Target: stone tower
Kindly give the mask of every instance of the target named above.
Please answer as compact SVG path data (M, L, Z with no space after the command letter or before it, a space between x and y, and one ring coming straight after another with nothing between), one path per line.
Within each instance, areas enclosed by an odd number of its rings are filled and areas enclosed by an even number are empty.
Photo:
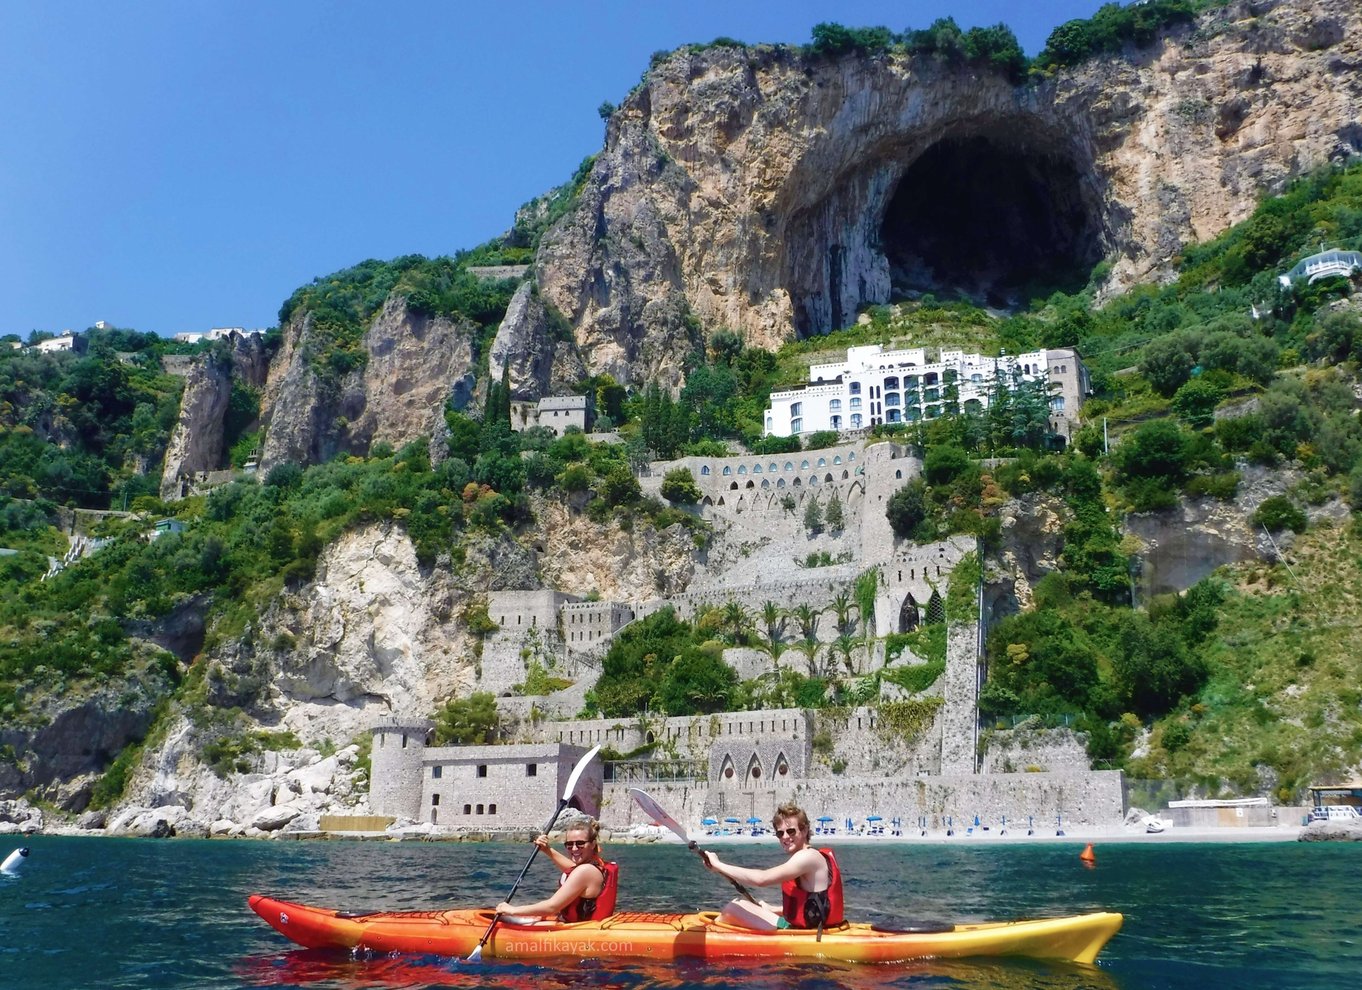
M425 719L391 716L380 719L374 728L371 754L370 805L375 814L416 820L419 816L422 781L421 774L427 743L433 733L434 723Z

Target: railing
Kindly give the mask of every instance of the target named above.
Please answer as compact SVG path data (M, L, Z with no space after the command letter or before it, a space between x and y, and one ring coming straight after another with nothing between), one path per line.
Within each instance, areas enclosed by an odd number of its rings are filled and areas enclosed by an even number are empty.
M603 779L608 782L689 782L708 779L708 762L701 760L621 760L617 761L606 761L603 765Z

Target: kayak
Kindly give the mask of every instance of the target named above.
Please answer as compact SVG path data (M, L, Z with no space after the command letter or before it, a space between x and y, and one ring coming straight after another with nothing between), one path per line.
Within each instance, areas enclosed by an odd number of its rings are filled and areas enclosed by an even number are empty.
M604 920L572 923L503 917L483 947L483 956L510 959L577 958L598 957L667 960L690 957L711 960L755 958L836 960L863 963L892 963L924 958L1020 957L1090 963L1121 926L1123 915L1105 912L1058 918L895 930L859 923L844 924L821 932L796 930L761 932L725 924L714 911L682 914L619 912ZM255 894L249 897L250 908L285 937L304 947L430 954L464 957L472 952L494 919L490 909L394 912L356 914L303 905Z

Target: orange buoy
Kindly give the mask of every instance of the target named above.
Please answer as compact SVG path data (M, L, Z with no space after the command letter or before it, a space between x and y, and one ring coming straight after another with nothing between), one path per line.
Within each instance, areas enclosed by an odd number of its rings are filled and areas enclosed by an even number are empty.
M1095 865L1096 859L1092 844L1088 843L1085 848L1080 854L1080 860L1087 865L1091 866Z

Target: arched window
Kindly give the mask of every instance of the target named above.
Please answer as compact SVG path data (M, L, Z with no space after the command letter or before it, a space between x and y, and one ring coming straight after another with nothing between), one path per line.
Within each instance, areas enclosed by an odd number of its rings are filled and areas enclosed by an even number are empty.
M893 376L885 378L883 386L886 391L895 390L899 390L899 378Z
M771 473L777 473L779 469L776 462L771 462L768 466L768 471Z
M839 465L842 463L842 459L841 455L836 455L833 459L833 465Z
M722 471L722 476L728 476L732 474L732 470L731 466L725 466Z
M759 474L763 473L763 467L759 464L755 464L752 469L753 474Z
M841 399L835 398L829 401L828 410L832 413L840 412L842 408L842 403Z
M800 469L801 471L810 469L810 463L807 459L801 460Z
M794 469L792 462L787 461L784 465L784 472L792 472Z
M710 476L710 467L707 465L702 465L700 472L701 476Z
M740 476L745 476L747 473L747 467L744 465L740 465L738 469L737 474Z
M816 466L820 468L825 467L827 463L825 457L819 457Z

